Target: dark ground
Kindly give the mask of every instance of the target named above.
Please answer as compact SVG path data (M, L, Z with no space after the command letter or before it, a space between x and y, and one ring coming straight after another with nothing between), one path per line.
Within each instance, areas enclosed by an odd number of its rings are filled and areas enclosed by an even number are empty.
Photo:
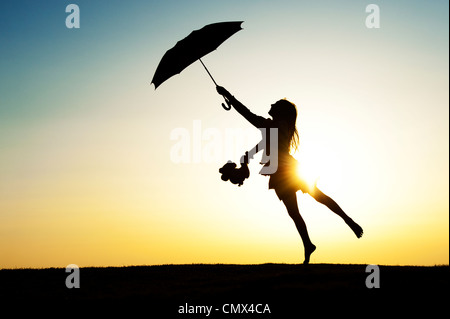
M27 305L40 305L44 311L62 305L80 311L84 305L93 305L103 313L121 309L146 310L144 318L205 318L205 314L190 315L177 313L181 305L208 305L214 308L209 318L238 318L243 317L268 318L285 318L304 317L305 308L320 317L330 314L354 314L350 317L363 317L376 314L387 316L425 313L429 317L447 312L449 296L449 266L422 267L404 266L380 266L380 288L367 288L365 283L368 274L364 265L312 264L307 266L287 264L235 265L177 265L89 268L80 268L80 288L67 289L65 283L67 275L64 268L0 270L0 294L1 308L12 306L27 309ZM232 304L254 304L254 313L225 315L223 305ZM267 303L271 312L256 313L256 304L263 304L257 310L262 311ZM230 306L226 306L225 311L231 311ZM134 317L130 312L127 317Z

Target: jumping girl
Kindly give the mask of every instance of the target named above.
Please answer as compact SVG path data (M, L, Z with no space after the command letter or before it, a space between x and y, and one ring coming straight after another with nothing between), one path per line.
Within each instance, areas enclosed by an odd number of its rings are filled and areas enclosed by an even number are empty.
M315 251L316 247L311 241L308 234L306 225L300 214L297 202L296 193L299 189L304 193L308 193L317 201L325 205L332 211L342 218L359 239L363 234L363 229L347 215L333 199L326 195L315 186L311 188L296 175L298 162L290 155L290 151L297 149L299 141L298 132L296 127L297 111L296 106L292 103L284 99L272 104L269 114L272 118L266 119L253 113L233 96L223 87L217 86L217 92L225 98L229 104L233 106L242 116L258 129L264 129L268 130L276 128L278 139L277 143L278 155L277 168L275 172L265 173L260 173L270 176L269 183L269 189L274 189L278 197L284 204L290 216L294 222L303 242L305 255L304 264L309 264L311 254ZM250 158L263 148L256 146L253 150L249 151ZM270 140L266 139L266 148L270 147ZM263 161L264 166L267 167L271 164ZM240 163L244 162L243 158Z

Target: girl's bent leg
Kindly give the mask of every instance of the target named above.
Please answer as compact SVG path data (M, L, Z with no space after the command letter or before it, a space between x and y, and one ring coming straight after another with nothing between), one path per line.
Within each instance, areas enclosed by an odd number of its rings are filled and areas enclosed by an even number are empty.
M305 254L305 259L303 263L308 264L310 260L310 255L315 251L316 247L311 241L308 234L306 225L303 219L300 214L298 207L296 195L297 194L293 193L288 195L284 196L283 201L291 218L292 218L301 237L303 242Z

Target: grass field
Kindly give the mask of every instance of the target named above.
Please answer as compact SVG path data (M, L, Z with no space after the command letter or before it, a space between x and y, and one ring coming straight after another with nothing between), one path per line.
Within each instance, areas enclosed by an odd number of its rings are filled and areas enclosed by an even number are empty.
M37 302L45 304L89 304L140 305L152 312L166 314L154 318L185 318L222 317L237 318L242 316L260 318L282 318L300 316L304 310L314 306L315 311L321 313L337 313L351 311L358 307L372 314L392 313L396 311L400 314L412 313L421 310L429 314L446 311L449 294L449 266L424 267L408 266L380 266L380 288L366 288L366 279L371 273L366 273L366 265L312 264L307 266L288 264L235 265L213 264L195 264L190 265L133 266L129 267L80 268L80 288L68 289L65 284L68 273L62 268L36 269L0 269L0 298L6 306L8 302ZM210 306L211 313L183 314L178 312L194 311L195 306ZM236 314L229 311L243 311L244 304L246 313ZM270 312L261 313L266 305L270 308ZM206 308L196 307L199 312Z

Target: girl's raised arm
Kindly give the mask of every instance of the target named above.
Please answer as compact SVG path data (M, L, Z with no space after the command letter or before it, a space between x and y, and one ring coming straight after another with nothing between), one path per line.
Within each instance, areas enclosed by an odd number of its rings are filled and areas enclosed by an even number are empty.
M246 119L253 125L258 128L262 128L266 126L265 124L267 120L263 117L257 115L253 113L233 96L224 88L220 86L217 86L217 92L229 101L230 104Z

